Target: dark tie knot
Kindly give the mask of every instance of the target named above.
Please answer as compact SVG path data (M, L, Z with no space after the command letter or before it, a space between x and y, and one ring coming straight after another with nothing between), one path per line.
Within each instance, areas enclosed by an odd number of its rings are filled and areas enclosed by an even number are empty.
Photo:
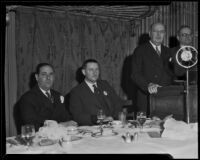
M46 92L46 94L49 100L53 103L54 101L53 97L51 96L49 92Z
M96 94L99 94L100 92L98 87L94 84L93 86L94 90L95 95Z

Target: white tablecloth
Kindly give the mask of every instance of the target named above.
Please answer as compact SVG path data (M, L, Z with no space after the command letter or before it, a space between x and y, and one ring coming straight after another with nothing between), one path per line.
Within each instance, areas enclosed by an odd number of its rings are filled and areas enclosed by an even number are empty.
M118 131L118 135L112 136L108 136L96 138L88 135L84 135L82 139L76 141L68 142L64 142L62 147L57 143L53 145L47 146L40 146L36 145L32 147L27 148L26 146L21 145L15 146L14 144L11 148L8 144L7 146L7 154L64 154L98 154L127 154L170 154L174 158L198 158L198 139L192 137L186 140L175 140L167 138L150 138L146 132L139 134L137 141L133 141L130 143L126 143L121 136L127 132L133 133L138 131L138 128L133 129L127 128L119 128L114 130ZM157 130L152 128L146 129L144 127L144 131ZM92 130L95 127L84 127Z

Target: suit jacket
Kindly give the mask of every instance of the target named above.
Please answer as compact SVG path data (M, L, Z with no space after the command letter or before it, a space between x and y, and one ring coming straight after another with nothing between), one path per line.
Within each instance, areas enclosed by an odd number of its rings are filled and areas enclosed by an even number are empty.
M97 114L99 108L103 108L106 112L106 116L112 116L116 119L118 117L118 113L121 109L122 105L122 101L117 95L113 88L109 85L107 81L103 80L97 80L97 85L100 90L101 94L104 99L104 104L108 107L103 106L103 105L91 90L84 80L81 84L80 84L74 88L72 90L70 94L70 111L74 120L80 125L93 125L95 122L95 118L93 119Z
M156 52L152 45L148 42L136 48L132 59L132 78L134 82L139 88L137 96L137 107L141 110L148 112L149 112L147 107L148 97L147 98L148 92L148 84L152 82L158 84L162 86L166 86L172 83L173 75L173 74L169 67L170 52L168 48L162 45L161 46L161 55L159 56Z
M58 122L64 122L69 120L70 118L69 114L65 108L65 106L63 102L62 104L60 98L61 94L60 93L52 89L50 90L54 100L54 103L51 102L42 92L39 88L37 84L35 87L34 87L29 91L24 94L19 101L20 112L21 116L22 124L31 124L35 125L35 129L38 130L40 126L43 126L45 120L54 120Z

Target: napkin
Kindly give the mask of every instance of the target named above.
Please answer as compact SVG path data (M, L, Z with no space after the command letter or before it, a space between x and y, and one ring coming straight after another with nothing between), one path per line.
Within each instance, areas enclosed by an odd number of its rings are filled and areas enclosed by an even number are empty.
M173 118L170 118L166 120L164 124L164 129L162 134L161 137L164 137L172 139L180 140L184 140L193 138L197 138L198 131L197 130L197 125L198 127L197 123L192 123L188 124L182 121L178 121Z

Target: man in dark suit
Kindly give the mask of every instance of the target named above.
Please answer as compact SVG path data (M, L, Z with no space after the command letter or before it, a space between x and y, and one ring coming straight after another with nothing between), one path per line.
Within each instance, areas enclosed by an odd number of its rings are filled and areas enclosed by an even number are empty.
M193 36L192 31L190 27L186 25L184 25L180 27L177 33L177 38L179 42L179 45L173 48L171 48L172 61L173 69L174 73L176 77L175 76L175 80L186 80L186 69L182 67L179 65L178 64L176 60L176 54L179 49L184 46L191 46L192 42L192 40ZM191 70L195 68L193 67L192 67Z
M165 34L165 26L161 23L155 23L151 25L149 33L150 37L150 41L142 45L137 47L134 52L132 60L132 78L134 82L138 87L137 96L137 110L139 111L143 111L147 112L147 116L149 114L148 99L148 95L151 94L155 94L158 92L158 88L164 86L170 85L172 81L172 75L173 75L169 68L169 65L170 53L168 48L162 44Z
M122 100L117 95L113 88L109 85L107 81L99 79L100 71L99 64L96 60L92 59L87 59L83 64L82 68L82 72L85 77L84 81L74 88L72 90L70 94L70 110L75 121L80 125L92 125L96 124L97 120L97 113L99 109L102 109L105 113L106 117L105 120L110 120L117 119L119 111L121 111L122 104Z
M20 98L19 103L22 125L27 124L32 124L35 126L36 132L39 128L39 127L43 126L45 120L54 120L61 124L65 126L76 125L77 123L73 121L69 121L70 117L66 109L65 108L64 102L64 98L60 93L56 91L51 88L54 82L55 76L54 70L53 66L47 63L42 63L37 66L35 77L37 81L37 83L32 89L27 92Z

